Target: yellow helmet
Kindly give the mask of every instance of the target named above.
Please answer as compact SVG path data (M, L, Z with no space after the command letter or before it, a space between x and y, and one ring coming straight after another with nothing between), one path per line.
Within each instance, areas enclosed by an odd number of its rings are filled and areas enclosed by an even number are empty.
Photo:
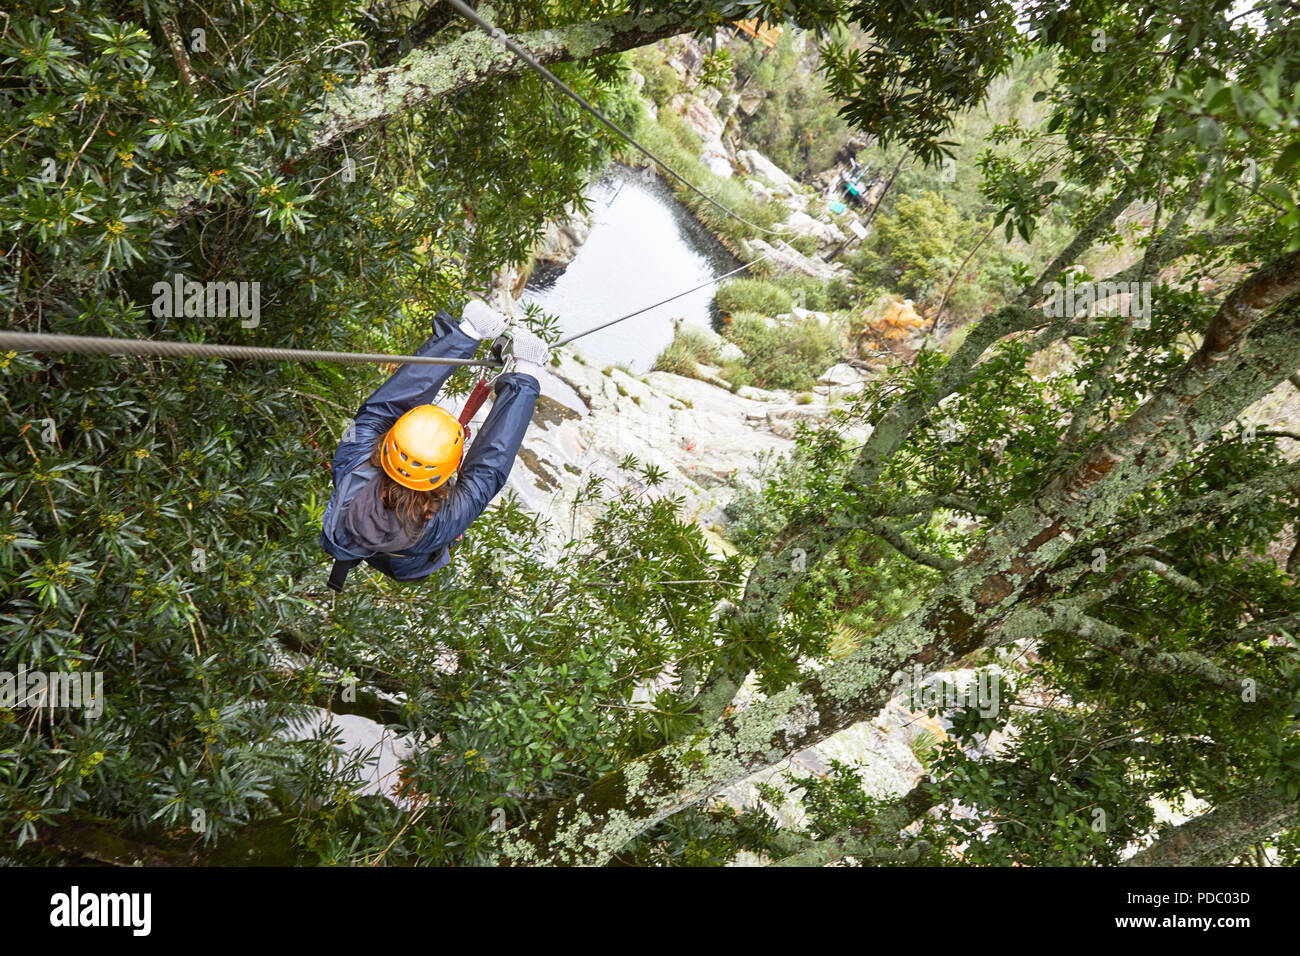
M445 483L458 469L464 452L465 436L462 426L454 416L436 405L426 404L412 409L400 417L384 436L381 448L381 463L386 474L399 484L414 490L431 490Z

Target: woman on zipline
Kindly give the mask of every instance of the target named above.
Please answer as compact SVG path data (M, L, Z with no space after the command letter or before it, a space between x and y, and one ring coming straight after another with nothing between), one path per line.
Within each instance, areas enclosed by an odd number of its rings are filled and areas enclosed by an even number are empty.
M341 592L348 571L363 560L398 582L421 580L450 562L449 546L476 519L505 484L534 409L548 348L534 333L515 328L510 360L496 381L493 408L466 453L466 434L456 417L431 402L455 366L406 364L400 368L362 404L350 429L334 455L331 467L334 490L324 512L321 547L336 559L328 586ZM466 304L459 324L443 309L435 316L433 335L414 353L426 357L471 358L481 340L493 340L508 328L507 318L477 299Z

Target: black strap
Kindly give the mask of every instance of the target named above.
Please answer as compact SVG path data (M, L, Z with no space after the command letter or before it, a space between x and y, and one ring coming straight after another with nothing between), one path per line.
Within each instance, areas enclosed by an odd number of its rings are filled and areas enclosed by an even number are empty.
M326 585L336 592L342 592L348 574L356 565L360 563L362 559L335 559L333 566Z

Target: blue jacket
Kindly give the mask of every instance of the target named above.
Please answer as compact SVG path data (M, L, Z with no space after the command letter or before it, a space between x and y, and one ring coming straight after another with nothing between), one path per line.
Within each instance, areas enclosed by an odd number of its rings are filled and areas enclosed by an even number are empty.
M343 518L348 502L381 471L368 463L376 442L404 413L417 406L431 403L455 366L403 365L362 404L355 418L351 436L340 444L332 460L333 493L324 512L320 546L337 559L361 559L398 581L421 580L450 561L448 546L476 519L505 484L531 418L540 387L534 376L516 372L498 376L491 412L469 445L452 488L416 543L397 555L361 550L348 533ZM463 332L448 312L440 311L434 319L434 334L413 354L470 359L480 343Z

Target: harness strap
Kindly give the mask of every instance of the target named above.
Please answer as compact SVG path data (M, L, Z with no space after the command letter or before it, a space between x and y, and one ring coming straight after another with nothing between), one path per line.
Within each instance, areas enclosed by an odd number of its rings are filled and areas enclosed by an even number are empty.
M472 435L468 424L491 393L491 387L486 378L482 376L473 389L459 417L459 422L464 430L467 439Z

